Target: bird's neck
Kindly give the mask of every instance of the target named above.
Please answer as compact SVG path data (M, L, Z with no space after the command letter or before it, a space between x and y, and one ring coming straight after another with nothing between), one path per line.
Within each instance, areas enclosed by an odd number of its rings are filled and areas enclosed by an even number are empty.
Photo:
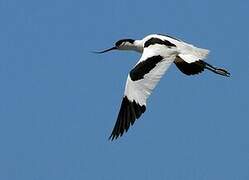
M142 53L143 51L143 41L141 40L135 40L134 42L131 50L133 50L137 52Z

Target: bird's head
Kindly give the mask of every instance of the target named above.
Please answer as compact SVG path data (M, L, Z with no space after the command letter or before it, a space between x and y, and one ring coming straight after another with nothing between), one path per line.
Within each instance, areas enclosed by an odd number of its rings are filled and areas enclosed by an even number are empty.
M114 47L101 51L97 51L96 53L103 53L113 50L131 50L133 49L135 40L131 39L122 39L116 42Z

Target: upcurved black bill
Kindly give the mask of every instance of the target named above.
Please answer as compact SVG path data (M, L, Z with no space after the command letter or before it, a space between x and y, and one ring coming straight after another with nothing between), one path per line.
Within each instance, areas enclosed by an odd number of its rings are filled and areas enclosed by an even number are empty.
M102 54L103 53L113 50L118 49L115 47L113 47L106 50L100 51L94 51L94 53Z

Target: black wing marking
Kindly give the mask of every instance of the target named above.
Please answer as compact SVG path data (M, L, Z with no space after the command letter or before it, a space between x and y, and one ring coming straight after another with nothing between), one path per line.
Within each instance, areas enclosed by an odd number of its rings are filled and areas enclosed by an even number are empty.
M170 48L171 47L176 47L176 45L172 43L171 42L166 40L162 40L158 38L153 37L151 38L145 42L144 47L145 48L151 46L149 45L159 44L164 45Z
M187 75L194 75L200 73L204 71L204 69L207 69L215 73L220 75L229 77L230 75L230 74L226 69L215 67L209 64L202 60L198 60L198 61L192 63L188 63L186 62L178 56L177 56L174 62L176 66L177 66L180 71Z
M159 55L155 56L150 57L143 61L137 64L130 72L130 76L131 80L136 81L142 79L143 79L143 77L153 69L157 64L158 63L163 60L163 57Z
M109 138L109 139L113 140L118 138L118 137L123 135L124 132L127 132L128 128L129 130L130 125L133 125L136 119L138 119L141 115L141 114L145 112L146 108L146 106L144 105L142 106L135 102L135 100L131 101L125 96L122 101L120 110L113 130Z
M177 56L174 62L175 64L181 72L187 75L194 75L202 72L202 70L203 72L206 65L206 63L204 61L200 60L192 63L188 63L186 62L178 56Z

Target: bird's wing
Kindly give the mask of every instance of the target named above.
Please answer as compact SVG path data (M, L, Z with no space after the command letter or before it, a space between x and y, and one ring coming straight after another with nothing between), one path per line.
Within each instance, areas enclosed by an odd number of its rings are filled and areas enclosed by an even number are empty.
M197 60L193 62L187 62L179 56L176 56L174 63L178 68L181 72L187 75L193 75L198 74L204 71L205 66L206 66L205 62L201 60Z
M174 46L176 46L179 52L175 59L174 64L178 67L180 71L187 75L190 75L197 74L203 71L206 65L207 64L203 61L207 56L210 50L199 48L180 40L173 37L172 36L156 34L157 35L154 35L148 36L148 39L153 40L155 39L162 43Z
M209 52L209 50L198 48L191 45L185 44L181 46L181 50L182 52L177 55L174 62L180 71L187 75L192 75L200 73L203 71L206 65L207 64L203 61L207 56Z
M145 112L146 108L146 101L161 78L174 60L174 58L171 58L167 53L167 47L163 45L154 44L144 48L143 54L138 62L135 66L130 72L127 79L126 83L124 96L122 101L120 110L117 119L116 123L110 137L112 140L122 136L124 132L128 130L131 125L141 116L141 114Z
M189 63L184 60L178 55L176 57L174 62L175 64L181 72L187 75L194 75L200 73L204 71L204 69L207 69L215 73L220 75L229 77L230 75L230 74L227 70L223 68L215 67L202 60L199 60L192 62Z

